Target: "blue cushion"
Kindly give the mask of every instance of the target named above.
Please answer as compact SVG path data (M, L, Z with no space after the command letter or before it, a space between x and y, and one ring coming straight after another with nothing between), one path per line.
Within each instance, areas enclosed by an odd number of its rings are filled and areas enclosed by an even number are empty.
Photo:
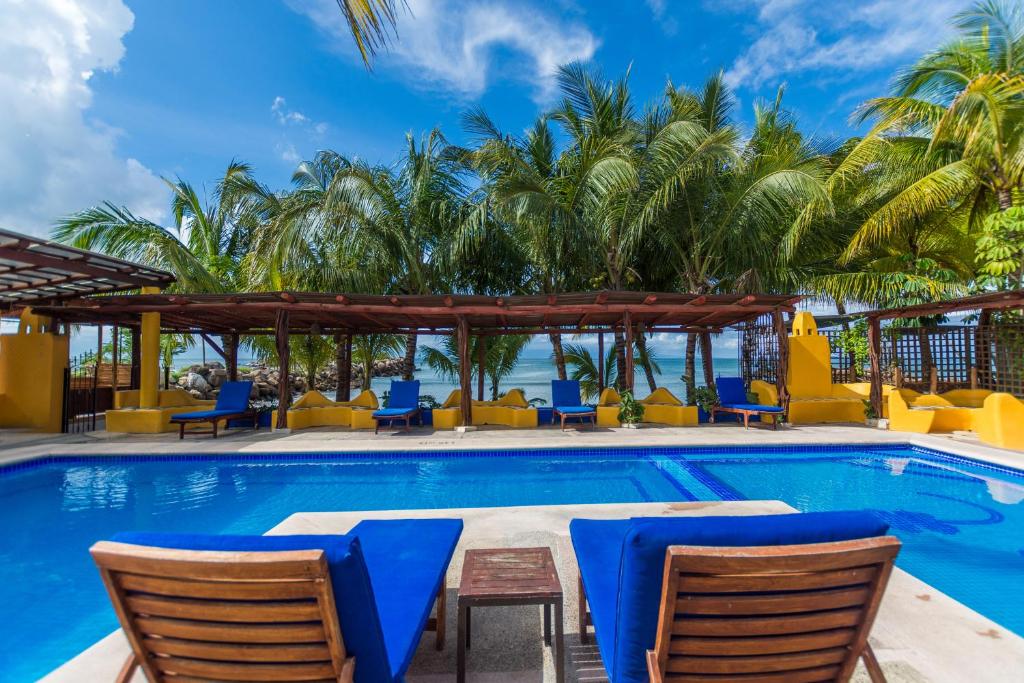
M580 383L576 380L552 380L552 405L560 410L564 407L581 406L580 389Z
M596 413L595 409L591 406L555 406L553 409L561 413L570 414L575 414Z
M250 396L252 391L253 381L229 381L222 384L219 391L215 408L217 410L233 410L239 412L248 410Z
M210 420L221 417L232 415L236 415L245 411L228 410L212 409L214 410L200 411L189 413L176 414L171 416L170 420L185 419L203 419Z
M730 404L745 404L747 401L747 394L745 384L742 377L718 377L715 381L719 402L721 405Z
M388 400L388 409L392 409L403 408L407 410L418 408L420 383L418 380L404 381L392 380Z
M618 590L618 570L621 560L623 540L632 526L632 519L605 520L572 519L569 526L570 535L587 597L599 650L603 653L609 672L614 645Z
M771 406L758 404L740 403L722 403L720 407L742 410L754 411L768 413L779 413L783 412L783 408L776 406Z
M111 540L118 542L167 548L198 550L245 551L272 551L322 549L326 554L341 627L347 652L357 660L356 683L376 683L393 680L389 664L389 658L371 580L359 539L353 535L247 536L130 532L116 534Z
M385 408L374 411L372 417L398 417L410 414L416 411L416 408Z
M359 538L374 590L379 617L382 624L391 672L396 679L401 679L412 660L464 525L460 519L418 519L414 520L368 520L360 522L349 533Z
M672 545L698 545L727 547L815 543L847 540L885 535L889 526L869 512L821 512L815 513L755 516L645 518L633 518L620 546L620 562L615 562L605 550L596 561L592 558L596 551L583 537L594 534L598 524L621 524L621 520L601 521L592 520L583 527L577 524L573 542L590 603L617 600L614 645L609 646L608 634L598 638L598 645L612 683L638 683L647 681L645 652L654 646L658 619L666 549ZM594 575L601 572L616 573L616 597L591 595L591 585L597 590L610 590L611 580ZM613 542L621 527L613 527L605 534L606 542ZM595 613L595 629L602 628Z

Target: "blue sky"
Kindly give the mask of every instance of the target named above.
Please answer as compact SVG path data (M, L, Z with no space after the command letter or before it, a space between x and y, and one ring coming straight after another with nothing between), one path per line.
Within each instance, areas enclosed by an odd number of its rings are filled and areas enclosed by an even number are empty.
M180 177L209 187L232 158L248 161L271 188L285 188L296 163L326 147L379 162L393 162L408 131L417 135L439 125L452 141L461 142L460 113L480 104L508 131L521 132L556 96L552 74L559 62L591 60L610 76L629 69L638 105L659 95L667 80L695 87L721 68L738 95L740 120L748 120L756 98L773 98L781 83L787 86L785 101L806 131L825 137L850 135L849 114L860 100L883 93L893 72L948 35L948 17L968 4L960 0L869 0L822 3L811 0L476 0L410 0L390 52L379 56L371 73L357 59L333 0L7 0L0 12L0 109L10 118L0 130L0 226L43 234L58 216L107 199L160 222L167 219L168 194L159 177Z

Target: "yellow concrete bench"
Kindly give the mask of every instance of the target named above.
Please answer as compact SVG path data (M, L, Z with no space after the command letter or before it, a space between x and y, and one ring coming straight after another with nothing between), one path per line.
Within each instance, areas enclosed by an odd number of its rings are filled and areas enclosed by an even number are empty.
M698 424L698 411L696 406L687 406L666 388L662 387L657 389L648 396L638 401L645 408L642 422L661 424L672 426L690 426ZM602 391L597 408L597 426L616 427L621 426L618 417L621 401L621 397L613 387L607 387Z
M114 409L105 412L105 430L111 432L142 433L148 434L177 431L179 426L169 424L172 415L211 410L217 401L196 399L183 389L169 389L158 391L158 407L143 409L139 408L139 390L116 391L114 395Z
M975 431L982 442L999 447L1020 450L1024 450L1024 402L1009 393L991 393L984 399L982 408L975 416Z
M538 426L538 418L537 409L530 406L521 389L512 389L496 401L472 401L472 425L501 425L519 428L534 428ZM461 390L453 390L440 408L435 408L432 412L434 429L452 429L462 424L461 409Z
M922 433L964 431L972 431L976 429L976 422L983 411L986 400L993 392L986 390L974 390L966 389L954 390L940 394L924 394L908 389L898 389L890 392L888 398L889 426L890 430Z
M355 399L345 402L331 400L319 391L311 390L298 399L289 409L287 415L287 429L301 429L313 427L329 426L350 427L356 429L374 428L372 414L379 406L378 399L372 390L362 391ZM272 419L272 424L276 425L276 409Z

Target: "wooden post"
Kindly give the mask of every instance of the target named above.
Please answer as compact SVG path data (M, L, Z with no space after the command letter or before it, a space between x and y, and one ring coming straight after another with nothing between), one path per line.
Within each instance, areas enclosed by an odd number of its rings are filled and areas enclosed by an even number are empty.
M120 347L119 343L120 327L116 324L112 326L112 375L111 384L113 391L117 391L119 387L119 359Z
M781 311L775 310L772 314L778 345L779 358L777 368L776 386L780 405L783 409L784 413L788 413L789 401L789 395L787 383L789 356L788 334L785 319Z
M478 386L477 391L478 395L477 400L484 401L485 383L486 347L486 337L482 336L477 336L477 362Z
M893 381L894 385L897 389L902 388L903 384L903 376L901 368L898 366L893 367Z
M346 402L350 400L351 390L351 363L352 335L348 334L342 335L337 333L334 338L336 345L336 357L337 385L335 395L335 400L341 402Z
M134 390L139 388L139 374L141 359L140 341L141 337L139 327L131 327L131 370L130 389Z
M227 380L233 382L238 380L238 354L239 334L225 335L224 339L227 370Z
M103 325L101 324L97 326L97 331L98 335L97 340L97 348L96 359L97 369L102 362L103 358Z
M605 380L604 371L605 367L604 358L604 333L602 332L598 334L597 366L598 376L598 389L599 393L604 391L605 386Z
M275 328L275 338L279 364L278 396L279 402L276 428L280 430L287 429L287 412L290 405L291 396L289 370L289 312L283 308L279 308L276 315Z
M472 424L472 411L471 362L469 344L469 328L467 320L460 316L458 322L456 331L459 360L460 390L460 405L463 421L463 425L468 426Z
M870 402L876 417L881 418L883 414L882 393L882 382L880 358L881 346L881 334L879 318L869 318L867 331L870 368ZM901 383L897 367L897 377L896 382L898 387Z
M712 354L712 347L711 334L708 332L702 332L699 337L700 347L705 381L705 385L717 394L717 391L714 378L714 368Z
M978 372L977 368L972 366L970 369L970 388L975 391L978 387Z
M625 386L628 391L632 392L634 387L634 377L635 373L634 366L633 329L630 311L625 311L623 315L623 321L625 341L625 346L624 350L625 356Z
M930 366L929 379L929 393L934 394L938 394L938 374L937 369L934 364Z

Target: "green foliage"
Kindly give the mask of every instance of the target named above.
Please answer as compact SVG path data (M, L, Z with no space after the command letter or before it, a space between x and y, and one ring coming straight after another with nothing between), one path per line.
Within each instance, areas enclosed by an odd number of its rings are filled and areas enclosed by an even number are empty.
M418 404L421 408L432 409L439 408L442 404L433 395L427 394L421 394L419 397Z
M858 372L863 373L869 362L869 346L867 336L868 324L866 319L857 319L851 327L840 332L836 340L836 347L843 352L852 355L852 361Z
M983 231L977 242L977 261L982 284L1000 289L1016 289L1024 287L1024 207L1013 207L1002 212L993 213L986 218L983 224Z
M590 351L583 344L569 344L564 347L565 362L569 370L569 378L579 382L582 397L584 401L592 401L598 399L599 389L599 375L596 361ZM615 386L617 372L615 351L613 347L607 351L604 361L604 372L605 386Z
M637 424L642 421L644 413L644 406L635 399L631 391L624 391L621 395L620 409L618 415L618 420L624 424Z
M875 410L870 400L863 400L864 408L864 414L866 419L871 420L878 419L878 415Z
M490 386L490 398L495 401L501 395L500 384L514 369L521 354L530 341L529 335L502 335L493 337L472 336L469 346L472 374L471 379L477 377L479 369L477 361L480 345L484 344L484 372ZM456 336L448 336L443 339L441 348L426 346L420 350L420 360L447 381L457 384L459 380L459 362Z
M694 401L698 407L706 413L710 414L713 407L719 405L719 399L716 391L710 387L706 386L702 386L695 389L693 397Z

